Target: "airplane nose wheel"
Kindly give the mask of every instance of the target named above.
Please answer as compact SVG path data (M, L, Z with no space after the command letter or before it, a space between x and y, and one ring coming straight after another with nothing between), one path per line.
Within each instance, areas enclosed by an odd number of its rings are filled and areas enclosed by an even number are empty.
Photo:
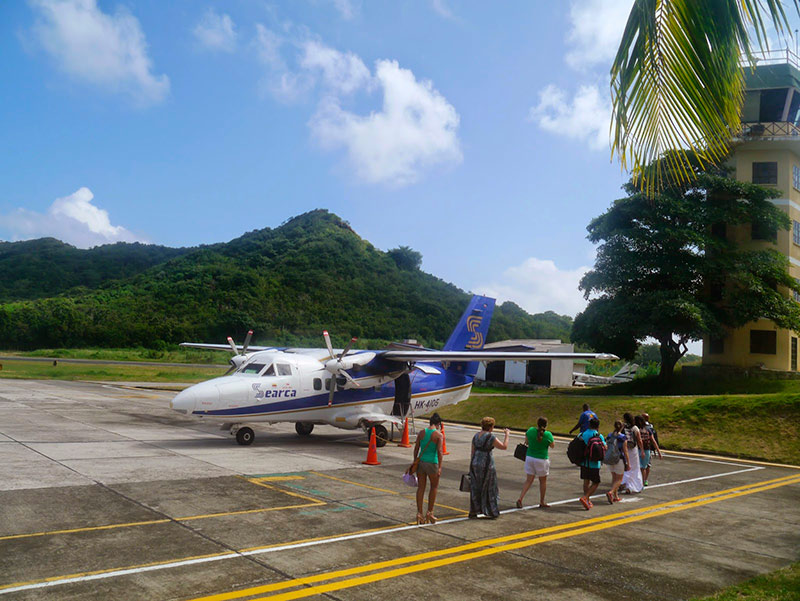
M314 428L314 424L312 423L300 422L296 422L295 427L297 434L301 436L309 436L312 432Z
M254 432L251 428L247 427L243 427L238 429L236 433L236 439L238 444L245 446L252 444L254 440Z
M376 440L376 447L382 447L386 445L389 439L388 430L384 426L380 425L373 426L375 430ZM368 440L369 440L370 434L368 428L367 433Z

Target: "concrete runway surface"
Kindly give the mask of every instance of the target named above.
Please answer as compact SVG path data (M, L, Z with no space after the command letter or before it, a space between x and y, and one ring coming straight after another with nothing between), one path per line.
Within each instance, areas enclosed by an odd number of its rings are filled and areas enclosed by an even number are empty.
M578 472L565 458L566 441L558 441L552 453L546 510L513 507L524 479L522 464L508 451L495 451L503 514L496 520L467 520L468 495L457 490L461 473L467 472L472 428L446 425L448 455L444 462L436 525L415 526L414 491L400 481L412 451L390 444L378 451L381 466L363 466L367 447L363 433L318 426L309 438L298 438L292 424L256 426L256 443L242 448L215 424L181 416L168 408L173 392L74 382L0 380L0 601L22 599L222 600L227 599L609 599L684 599L705 594L797 561L800 551L800 470L791 467L674 453L655 463L648 488L611 506L600 496L588 512L576 500L582 490ZM525 501L538 504L538 486L535 482ZM599 493L606 491L611 477L604 468Z

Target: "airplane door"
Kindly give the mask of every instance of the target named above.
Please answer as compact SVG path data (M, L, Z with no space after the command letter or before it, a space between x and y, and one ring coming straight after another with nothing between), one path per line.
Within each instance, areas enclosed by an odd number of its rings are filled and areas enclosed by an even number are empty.
M407 414L410 407L411 397L411 384L409 375L405 373L394 380L395 394L395 399L391 415L403 418Z

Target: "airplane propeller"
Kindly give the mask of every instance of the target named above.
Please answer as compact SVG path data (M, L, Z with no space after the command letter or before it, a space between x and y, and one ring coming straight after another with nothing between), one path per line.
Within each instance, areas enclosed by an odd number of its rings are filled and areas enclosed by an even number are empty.
M330 387L328 406L332 405L333 398L338 377L342 377L347 382L356 388L361 386L347 372L342 360L349 352L353 344L358 339L353 336L339 355L335 355L333 349L329 334L326 329L323 334L328 352L331 359L325 363L325 369L332 373L334 377Z
M234 354L230 361L231 366L224 375L227 375L236 369L243 363L245 355L253 334L253 330L249 330L246 336L241 353L239 351L232 337L228 336L227 341L231 348Z

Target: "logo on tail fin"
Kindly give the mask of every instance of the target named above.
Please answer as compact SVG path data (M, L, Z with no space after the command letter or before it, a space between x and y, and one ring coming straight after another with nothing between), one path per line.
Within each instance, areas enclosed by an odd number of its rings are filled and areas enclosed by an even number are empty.
M467 329L473 335L466 344L466 348L471 349L479 349L483 347L484 342L482 333L478 331L483 319L482 316L476 315L470 315L467 319L466 323Z

